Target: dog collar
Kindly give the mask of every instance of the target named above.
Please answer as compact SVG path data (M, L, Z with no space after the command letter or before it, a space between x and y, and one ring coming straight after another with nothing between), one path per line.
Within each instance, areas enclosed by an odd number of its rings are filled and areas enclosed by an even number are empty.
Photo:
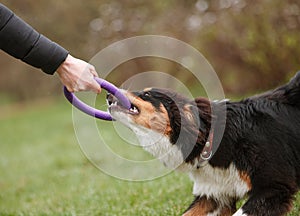
M213 101L211 104L212 109L215 110L214 114L211 120L210 130L205 144L198 160L197 167L197 169L207 164L209 160L213 157L217 150L221 142L224 130L225 130L225 126L226 120L222 117L224 113L223 112L227 113L226 112L226 104L228 100L229 102L228 98L223 100L217 101ZM219 117L219 115L222 115L219 120L218 115ZM214 137L214 135L215 131L216 133Z
M204 166L205 162L209 161L212 158L213 154L213 140L214 132L213 128L212 128L209 134L208 138L202 151L200 155L200 158L197 167L197 169L203 166Z

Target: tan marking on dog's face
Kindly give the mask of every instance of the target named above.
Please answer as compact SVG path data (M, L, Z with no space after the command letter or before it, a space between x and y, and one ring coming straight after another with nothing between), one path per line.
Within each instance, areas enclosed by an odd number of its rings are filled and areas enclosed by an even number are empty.
M160 108L158 111L150 102L144 100L137 96L129 92L126 92L125 94L134 106L138 108L140 114L136 115L130 115L130 117L133 121L134 123L142 126L156 131L162 134L169 136L171 132L171 128L169 119L167 111L163 105L161 103ZM151 89L149 88L150 89L145 89L144 92L148 91Z
M142 91L147 92L152 90L153 89L149 87L150 88L146 88Z

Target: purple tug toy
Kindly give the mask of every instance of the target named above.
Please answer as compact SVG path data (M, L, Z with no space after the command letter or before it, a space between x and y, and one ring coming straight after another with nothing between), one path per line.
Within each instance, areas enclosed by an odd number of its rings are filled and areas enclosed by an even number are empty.
M112 121L113 119L111 115L107 112L102 111L94 108L84 103L80 100L72 93L68 91L66 87L64 87L64 94L65 96L71 104L83 112L89 115L103 120ZM106 90L110 93L114 95L124 107L130 109L131 104L127 97L121 93L120 89L119 89L115 86L107 81L96 77L95 79L101 87L102 88Z

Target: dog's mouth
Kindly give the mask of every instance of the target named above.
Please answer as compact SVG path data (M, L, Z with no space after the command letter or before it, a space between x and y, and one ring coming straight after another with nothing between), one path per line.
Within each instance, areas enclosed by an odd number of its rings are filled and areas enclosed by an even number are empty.
M107 101L108 107L110 114L113 111L117 111L132 115L138 115L140 112L137 106L135 105L131 102L131 107L128 109L122 106L118 100L117 98L110 94L107 95Z

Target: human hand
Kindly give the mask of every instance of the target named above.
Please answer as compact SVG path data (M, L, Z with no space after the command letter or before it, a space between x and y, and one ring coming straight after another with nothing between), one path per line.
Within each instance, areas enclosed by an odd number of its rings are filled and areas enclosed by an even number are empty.
M100 93L101 92L101 88L99 84L95 81L94 77L98 77L98 75L95 69L95 67L80 59L78 59L74 57L69 54L66 59L59 67L56 72L59 76L60 79L63 84L70 92L85 91L90 91L90 90L96 93Z

